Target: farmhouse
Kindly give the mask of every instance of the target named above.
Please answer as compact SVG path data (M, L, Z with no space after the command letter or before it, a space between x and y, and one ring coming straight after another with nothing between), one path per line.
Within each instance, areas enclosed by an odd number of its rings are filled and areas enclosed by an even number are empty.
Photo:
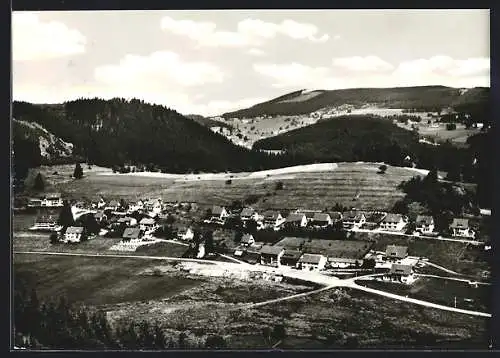
M255 239L254 239L253 235L249 234L244 234L240 242L243 246L249 246L255 243Z
M47 231L55 231L59 228L58 223L58 219L56 216L52 215L42 215L36 218L34 226L30 228L30 230Z
M144 210L144 202L141 200L138 201L138 202L130 204L128 208L127 213L129 213L129 214L134 212Z
M225 207L217 206L213 206L211 210L211 219L213 220L224 221L229 215Z
M123 218L119 218L117 221L118 224L123 224L130 227L135 226L137 225L137 221L135 218L131 217L121 217Z
M264 227L272 228L276 228L278 227L285 222L285 217L284 219L280 212L269 210L263 213L264 220L263 218Z
M327 261L326 257L320 254L311 254L305 253L300 257L299 262L299 268L305 271L318 271L323 270L325 266Z
M385 276L384 274L383 280L388 280L392 282L398 282L406 284L411 284L415 281L415 277L413 271L412 266L408 265L396 264L392 264L389 272Z
M60 193L48 193L44 198L41 203L41 206L46 207L62 207L63 205L63 201Z
M343 220L343 227L346 229L360 228L362 225L366 223L366 217L364 213L355 211L349 211L342 214Z
M241 220L244 222L250 220L252 220L257 221L259 217L258 213L252 208L244 208L241 213L240 216Z
M158 225L154 219L145 217L139 222L140 228L140 229L146 233L156 231L154 230L158 229Z
M96 204L96 206L98 209L102 209L105 208L106 204L106 200L105 202L104 198L100 197Z
M328 213L315 213L311 222L311 225L318 228L324 228L332 225L333 224L333 220L332 219Z
M159 198L157 199L151 199L147 200L144 204L144 209L149 212L156 214L158 214L162 212L163 208L162 200Z
M105 210L108 210L115 211L119 209L121 205L120 205L119 201L115 200L111 200L107 205L106 203Z
M260 258L260 263L263 265L278 267L280 266L280 260L283 254L284 254L284 250L283 247L275 246L265 245L261 248L260 253L261 257Z
M27 207L32 208L38 208L42 206L42 199L32 198L28 201Z
M336 223L337 222L342 221L342 214L343 213L335 211L337 212L332 212L329 214L331 219L332 219L332 223Z
M422 233L422 234L426 234L433 233L434 229L434 220L432 216L418 215L416 219L416 231Z
M403 259L407 257L408 255L408 248L405 246L392 245L388 245L386 248L385 257L386 255L386 260L393 261L395 261Z
M79 227L71 226L66 229L64 236L63 242L66 243L76 243L81 241L85 234L84 231L84 227Z
M405 226L407 223L405 219L404 219L402 215L398 214L388 213L385 217L380 224L380 228L383 230L390 231L402 231Z
M98 223L101 223L107 220L108 219L106 214L102 211L99 211L94 214L94 217Z
M468 219L458 218L454 218L452 223L450 226L451 231L452 229L453 235L454 237L473 238L475 237L475 232L469 227L469 223Z
M126 228L123 233L122 236L122 241L125 242L133 240L139 240L141 239L143 235L142 231L138 228Z
M242 260L248 263L253 264L259 263L261 260L261 255L259 252L251 250L247 250L245 251L244 251L241 257Z
M328 257L328 265L332 268L357 268L361 266L362 264L362 260L355 259L351 258Z
M298 250L293 250L285 249L280 261L282 265L291 267L296 268L298 268L299 260L302 255L302 252Z
M291 213L286 219L285 224L284 222L285 227L290 228L306 227L308 222L307 218L305 214Z

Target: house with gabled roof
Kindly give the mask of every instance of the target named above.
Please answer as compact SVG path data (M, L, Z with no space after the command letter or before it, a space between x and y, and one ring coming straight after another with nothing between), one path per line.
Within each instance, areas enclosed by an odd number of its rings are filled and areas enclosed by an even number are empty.
M363 260L351 258L333 257L328 257L328 265L332 268L338 268L342 269L349 268L354 268L361 267L363 263Z
M255 240L252 234L246 233L248 234L244 234L241 239L240 244L244 246L250 246L255 243Z
M304 253L300 258L298 264L300 269L306 271L319 271L324 269L327 261L326 257L320 254L314 254Z
M265 245L260 249L260 263L263 265L277 267L281 266L280 261L281 258L284 253L284 248L279 246L275 246Z
M252 220L257 221L259 218L258 212L254 210L254 209L250 207L246 207L245 209L244 207L240 214L240 217L243 222L250 220Z
M387 245L385 253L386 260L393 261L401 260L407 257L408 255L408 247L404 246L394 245Z
M292 213L287 216L287 217L284 224L286 228L302 228L307 226L308 221L306 215L302 213Z
M59 230L62 228L58 223L58 217L55 215L41 215L36 218L34 225L30 228L30 230L37 231L41 231L54 232Z
M185 241L192 241L194 238L194 230L190 227L186 228L185 228L178 230L177 235L178 239Z
M263 213L263 223L264 227L277 229L278 228L284 223L286 219L283 217L279 211L269 210L268 210Z
M146 233L150 233L153 232L159 228L159 226L156 221L152 218L148 217L144 217L144 218L140 220L139 224L139 228L144 232Z
M342 221L343 217L341 212L335 211L336 212L331 212L329 213L330 217L331 218L333 223L337 223L336 222Z
M299 262L301 255L302 257L302 252L298 250L289 249L285 249L283 254L281 257L280 261L281 265L296 268L300 267L299 266Z
M106 210L116 211L117 210L121 207L120 202L117 200L111 200L110 202L106 204L105 209Z
M122 241L125 242L133 240L139 240L142 238L143 234L143 232L139 229L141 228L134 227L130 227L125 229L122 235Z
M328 213L314 213L313 217L310 223L311 226L319 228L325 228L332 225L333 224L333 220L332 219Z
M468 219L460 218L454 218L452 224L451 222L450 228L452 231L454 237L470 238L474 238L475 236L475 231L470 228Z
M403 230L407 223L407 220L401 215L400 214L388 213L380 223L380 228L381 230L398 232Z
M415 231L419 232L423 234L429 234L434 232L435 224L434 225L434 220L432 216L422 215L418 215L415 223L416 227Z
M223 221L229 216L229 214L225 207L221 206L214 205L211 210L211 218L212 220Z
M383 280L388 281L401 283L408 284L412 284L416 279L414 275L413 269L411 265L408 265L393 263L388 273L383 276Z
M62 207L63 205L63 201L61 195L61 193L55 192L53 193L47 193L43 199L42 198L41 206L44 207Z
M346 229L352 229L361 228L362 225L366 223L366 217L364 213L356 211L347 211L349 212L342 213L343 221L343 227Z
M69 226L66 230L64 234L64 237L62 241L65 243L77 243L81 241L85 234L85 231L83 227L77 226L79 227L73 226Z
M137 224L137 219L136 219L132 217L126 216L124 217L120 217L117 221L118 224L123 224L129 227L136 226Z

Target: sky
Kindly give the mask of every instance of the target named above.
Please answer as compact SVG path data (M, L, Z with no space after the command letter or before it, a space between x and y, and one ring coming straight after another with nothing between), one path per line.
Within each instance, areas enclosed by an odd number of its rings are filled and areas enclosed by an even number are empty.
M164 105L181 113L211 116L246 107L301 89L329 89L439 85L461 88L490 85L490 37L489 10L309 10L103 11L14 12L12 18L13 99L37 103L58 103L82 97L98 97L107 99L115 97L138 98L147 102Z

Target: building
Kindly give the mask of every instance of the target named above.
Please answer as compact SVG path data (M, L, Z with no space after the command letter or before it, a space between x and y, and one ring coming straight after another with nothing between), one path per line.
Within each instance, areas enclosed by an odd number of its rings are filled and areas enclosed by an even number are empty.
M246 262L253 265L261 262L261 253L254 250L248 250L248 249L242 253L241 259Z
M150 199L143 203L144 209L145 210L152 213L157 215L161 213L163 210L163 206L162 199L158 198L159 199Z
M366 217L364 213L355 211L349 211L347 212L342 214L343 219L343 227L346 229L352 229L361 228L362 225L366 223Z
M34 198L30 198L27 205L28 208L38 208L42 207L42 199Z
M385 254L386 260L394 261L395 260L401 260L407 257L408 255L408 248L405 246L391 245L386 246L386 250Z
M285 249L283 254L280 260L281 265L296 268L300 267L299 266L299 261L302 255L302 252L298 250L286 249Z
M451 234L455 237L470 238L474 238L475 236L475 231L470 228L468 219L458 218L454 218L452 224L451 223L450 228L454 234Z
M58 225L58 219L59 218L54 215L42 215L36 218L35 223L30 229L30 230L39 231L43 231L54 232L60 230L62 227Z
M331 217L328 213L315 213L310 224L314 227L321 228L325 228L332 225L333 221Z
M105 202L104 198L100 197L96 205L96 208L99 209L104 209L106 206L106 200Z
M225 207L219 206L213 206L211 210L211 220L222 221L224 221L229 215Z
M179 231L177 235L178 239L185 241L192 241L194 238L194 231L193 229L189 227L190 228L183 229Z
M327 261L326 257L320 254L312 254L304 253L300 258L298 264L300 269L306 271L318 271L323 270L325 266Z
M141 230L139 228L135 227L135 228L130 227L125 229L122 235L122 241L125 242L133 240L139 240L142 238L143 234Z
M284 223L286 219L282 216L280 212L276 211L269 210L263 213L263 221L264 227L277 229L278 228Z
M302 213L291 213L286 219L285 223L283 224L288 228L302 228L307 226L308 222L306 215Z
M84 227L79 227L71 226L66 229L66 230L64 234L64 238L62 241L65 243L77 243L81 241L85 234L84 231Z
M260 262L262 265L266 265L275 267L279 267L281 258L284 253L284 249L281 247L275 246L265 245L261 248L260 253Z
M49 193L42 199L41 206L44 207L62 207L63 205L63 201L60 193Z
M331 219L332 219L332 223L336 223L342 221L343 217L342 218L342 214L343 213L335 211L337 212L332 212L329 214Z
M139 226L142 231L146 233L151 233L158 229L159 227L155 220L152 218L145 217L139 222Z
M412 284L416 279L413 272L412 266L408 265L396 264L392 264L390 269L388 273L384 275L383 280L402 283L407 284Z
M240 242L242 246L250 246L255 243L255 239L254 239L253 235L249 234L244 234Z
M106 214L103 211L99 211L95 213L94 216L97 222L100 223L104 222L108 219Z
M380 229L387 231L402 231L408 222L403 217L402 215L398 214L388 213L385 217L380 223Z
M129 204L129 206L126 212L130 214L137 211L141 211L144 210L144 202L141 200L140 200L135 203L133 203Z
M119 218L117 221L118 224L124 224L129 227L135 226L137 225L137 221L135 218L131 217L121 217L123 218Z
M258 213L252 208L245 208L241 211L240 216L241 220L244 222L250 220L258 221L259 217Z
M362 266L363 262L363 260L348 258L328 257L328 265L332 268L348 269L349 268L358 268Z
M415 231L419 232L423 234L429 234L434 232L434 220L432 216L420 215L418 215L416 219L416 227Z
M117 210L121 207L120 202L116 200L111 200L110 202L106 204L105 209L106 210L116 211Z

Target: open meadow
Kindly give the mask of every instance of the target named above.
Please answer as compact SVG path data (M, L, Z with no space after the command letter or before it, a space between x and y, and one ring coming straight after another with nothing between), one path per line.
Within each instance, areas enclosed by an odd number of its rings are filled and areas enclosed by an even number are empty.
M98 172L84 172L84 179L55 183L51 188L62 192L65 196L76 199L85 197L94 198L100 195L109 198L132 200L147 197L160 197L165 201L187 201L209 206L214 204L228 205L235 200L251 200L254 207L283 209L300 207L320 210L333 207L336 203L360 209L389 209L405 194L396 187L401 183L420 173L410 168L388 167L386 174L378 174L378 163L339 163L334 170L316 172L301 172L281 174L269 174L258 178L247 174L229 174L213 180L204 180L203 174L184 181L181 176L175 178L170 175L163 176L159 173L110 174L106 175ZM276 190L277 181L283 182L283 189ZM51 181L50 175L46 178Z

